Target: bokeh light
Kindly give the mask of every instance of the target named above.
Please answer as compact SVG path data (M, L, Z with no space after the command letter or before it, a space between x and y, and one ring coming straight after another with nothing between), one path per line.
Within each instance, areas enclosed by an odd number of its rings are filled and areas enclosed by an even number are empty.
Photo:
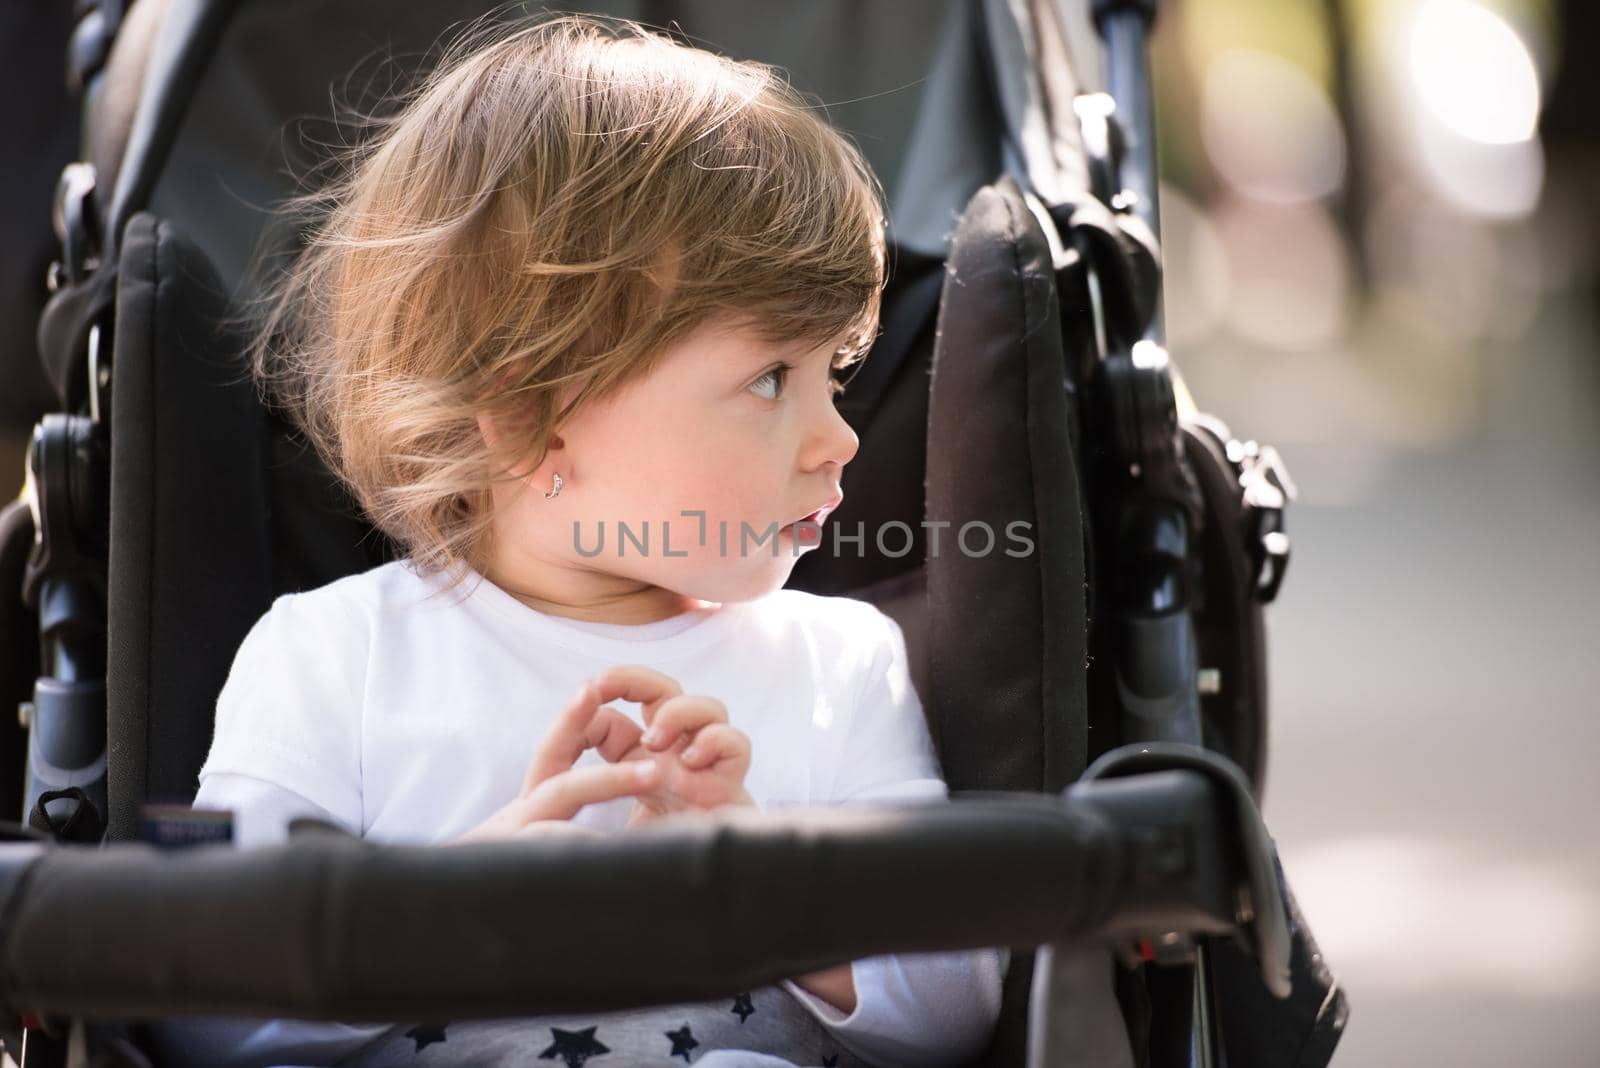
M1499 15L1473 0L1428 0L1418 9L1408 36L1409 71L1424 106L1445 127L1461 138L1489 145L1504 145L1527 141L1534 135L1540 107L1539 77L1531 52L1516 31Z
M1283 58L1258 50L1230 49L1216 56L1207 67L1202 90L1201 124L1204 147L1219 175L1240 193L1268 203L1301 203L1329 195L1339 188L1345 173L1345 146L1339 122L1325 91L1303 69Z

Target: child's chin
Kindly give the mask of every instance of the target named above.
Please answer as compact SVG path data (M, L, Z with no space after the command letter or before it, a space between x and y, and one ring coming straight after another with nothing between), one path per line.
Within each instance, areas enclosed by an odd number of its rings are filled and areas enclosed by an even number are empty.
M709 576L681 592L705 601L724 603L734 603L757 599L782 588L786 582L798 557L784 551L776 557L753 557L744 561L746 566L738 571L716 576Z

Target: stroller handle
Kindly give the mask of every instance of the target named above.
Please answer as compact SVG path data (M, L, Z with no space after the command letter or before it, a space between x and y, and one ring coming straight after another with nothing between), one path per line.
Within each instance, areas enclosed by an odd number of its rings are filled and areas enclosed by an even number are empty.
M330 1019L478 1018L622 1008L715 997L868 955L1062 942L1115 935L1122 923L1174 925L1217 933L1233 930L1231 877L1195 878L1196 865L1172 865L1171 834L1152 834L1155 806L1129 821L1080 786L1071 797L1033 794L957 795L948 802L680 814L625 834L501 841L448 846L376 844L329 829L299 832L287 844L251 850L213 844L166 851L140 842L93 848L29 842L0 844L0 1000L17 1012L113 1018L215 1013Z

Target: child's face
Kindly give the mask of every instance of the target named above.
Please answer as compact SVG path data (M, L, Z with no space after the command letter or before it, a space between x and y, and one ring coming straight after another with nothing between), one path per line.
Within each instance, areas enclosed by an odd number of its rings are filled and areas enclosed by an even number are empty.
M621 623L663 618L702 601L731 602L755 598L782 586L800 553L821 547L785 528L839 498L842 470L858 450L858 438L836 409L829 383L834 342L813 349L769 343L725 320L706 324L668 351L653 372L602 404L583 409L559 429L562 445L524 482L495 490L495 578L558 611L566 606ZM543 499L558 471L565 483L557 499Z

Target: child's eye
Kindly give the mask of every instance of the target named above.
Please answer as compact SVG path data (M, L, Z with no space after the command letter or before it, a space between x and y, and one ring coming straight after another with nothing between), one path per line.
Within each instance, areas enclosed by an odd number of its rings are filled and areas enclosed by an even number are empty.
M772 379L773 384L772 388L773 392L770 396L766 396L764 391L758 390L767 400L775 400L781 393L788 374L792 369L788 364L781 364L770 369L761 376L752 385L753 389Z

